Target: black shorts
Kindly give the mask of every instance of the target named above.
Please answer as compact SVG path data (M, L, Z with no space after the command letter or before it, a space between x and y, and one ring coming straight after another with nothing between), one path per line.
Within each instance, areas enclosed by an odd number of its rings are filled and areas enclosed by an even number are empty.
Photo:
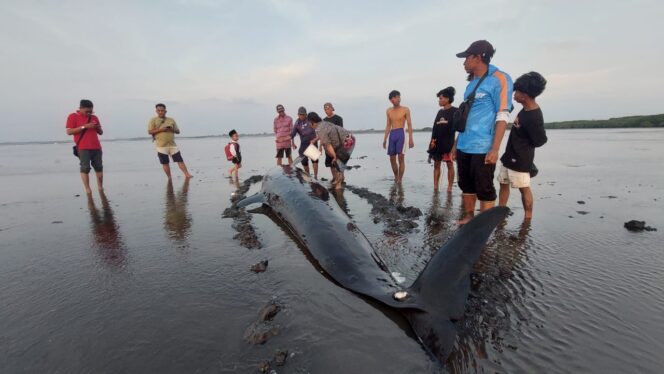
M158 156L160 163L160 164L164 165L165 164L169 164L169 155L158 152ZM172 155L173 162L184 162L180 152L178 150L178 152Z
M101 149L90 150L84 149L78 149L80 165L80 172L87 174L91 171L91 164L95 171L96 172L103 172L102 153Z
M496 164L485 164L485 160L486 154L468 154L461 151L457 150L458 185L464 194L476 194L479 201L494 201L497 197L494 185L494 175Z
M241 164L241 157L233 157L231 161L234 164Z
M303 157L302 164L304 166L308 166L309 161L309 157L304 156L304 152L308 147L311 143L302 143L298 151L299 156ZM312 160L310 161L314 164L318 164L319 160ZM318 143L313 144L317 147L318 147Z
M291 149L290 147L288 148L282 148L277 150L276 158L283 158L285 152L285 157L291 157Z

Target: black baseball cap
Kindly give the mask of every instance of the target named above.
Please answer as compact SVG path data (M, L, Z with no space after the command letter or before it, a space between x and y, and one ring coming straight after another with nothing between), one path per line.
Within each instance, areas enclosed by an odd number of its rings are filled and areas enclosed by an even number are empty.
M495 52L495 50L492 45L488 41L484 40L479 40L474 42L464 51L456 54L457 57L461 58L465 58L472 55L478 55L482 57L492 57Z

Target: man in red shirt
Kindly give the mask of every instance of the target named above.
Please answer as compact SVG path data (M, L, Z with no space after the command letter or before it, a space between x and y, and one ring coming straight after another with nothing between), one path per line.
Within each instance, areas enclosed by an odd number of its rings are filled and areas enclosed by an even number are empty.
M74 141L77 145L80 162L80 173L83 184L87 194L91 194L91 190L89 180L89 173L92 165L95 171L99 191L103 191L103 175L102 152L101 145L98 136L104 134L98 118L93 114L93 103L89 100L84 99L80 101L80 106L78 111L69 115L66 124L66 131L67 135L73 135Z

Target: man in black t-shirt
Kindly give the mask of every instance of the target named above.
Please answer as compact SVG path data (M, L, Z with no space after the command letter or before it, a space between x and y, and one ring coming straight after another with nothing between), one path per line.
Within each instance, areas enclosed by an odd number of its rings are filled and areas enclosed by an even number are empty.
M324 121L332 123L338 126L343 127L343 121L342 117L334 113L334 108L332 103L328 102L324 104L324 110L326 114ZM333 178L332 183L335 183L337 178L336 170L332 164L333 159L326 151L325 166L330 168Z
M499 206L506 206L510 192L510 187L519 189L521 193L523 206L525 212L524 219L528 221L532 218L533 202L533 197L530 187L530 173L533 168L535 148L541 146L547 142L542 112L535 99L544 91L547 82L539 73L531 72L520 76L514 83L514 100L523 105L523 109L518 114L511 129L505 152L501 158L502 166L497 179L500 184L499 201Z

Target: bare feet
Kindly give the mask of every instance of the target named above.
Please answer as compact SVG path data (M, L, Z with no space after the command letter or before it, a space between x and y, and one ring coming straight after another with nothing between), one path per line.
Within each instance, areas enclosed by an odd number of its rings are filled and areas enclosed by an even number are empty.
M458 221L457 222L458 225L463 225L469 222L473 217L474 216L469 215L465 215L464 218Z

